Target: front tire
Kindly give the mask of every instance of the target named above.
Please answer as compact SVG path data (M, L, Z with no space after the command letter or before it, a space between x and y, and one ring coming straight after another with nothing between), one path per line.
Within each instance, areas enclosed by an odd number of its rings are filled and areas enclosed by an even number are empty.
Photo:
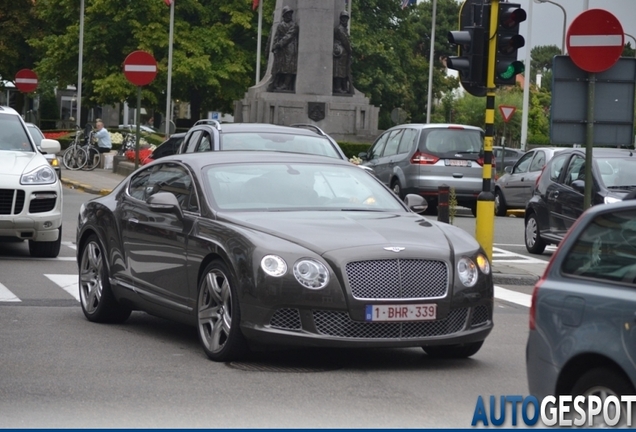
M58 238L56 241L48 242L37 242L29 239L29 251L31 257L46 258L54 258L58 256L60 251L61 246L62 230L61 225L58 231Z
M236 286L227 267L222 261L217 260L210 263L206 268L199 286L197 305L197 325L199 339L207 356L212 360L220 362L225 362L237 359L244 355L247 350L247 345L240 328L240 308Z
M86 241L81 254L79 275L80 302L84 314L89 321L105 323L120 323L128 319L132 311L118 303L113 294L111 289L105 255L102 247L95 235L91 235Z
M483 340L478 342L454 345L423 346L423 348L427 355L434 358L467 358L472 356L478 352L483 344Z
M505 200L501 191L497 190L495 193L495 215L498 216L506 216L507 214L507 208Z
M525 227L525 242L526 248L530 253L535 254L541 254L545 251L546 244L540 236L539 226L537 221L536 214L533 213L527 216Z

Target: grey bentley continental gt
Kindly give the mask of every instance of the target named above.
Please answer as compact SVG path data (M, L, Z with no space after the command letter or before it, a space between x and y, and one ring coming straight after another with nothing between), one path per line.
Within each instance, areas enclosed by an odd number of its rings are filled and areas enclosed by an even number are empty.
M81 306L87 320L95 322L124 322L134 309L195 326L206 355L214 361L229 361L245 355L249 350L277 346L336 347L422 347L429 356L467 357L476 353L493 327L493 284L489 260L477 241L462 229L419 216L426 208L426 202L420 195L407 195L403 201L373 176L346 161L327 157L279 152L230 151L199 154L183 154L164 157L135 171L108 195L91 200L82 206L78 217L77 250Z

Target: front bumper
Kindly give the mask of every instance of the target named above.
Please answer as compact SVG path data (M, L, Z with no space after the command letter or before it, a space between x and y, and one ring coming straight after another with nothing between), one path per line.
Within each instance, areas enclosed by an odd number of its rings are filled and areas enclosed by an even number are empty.
M59 232L62 222L62 191L59 181L51 185L22 186L15 189L4 189L0 190L2 197L0 208L0 237L7 237L25 239L40 242L49 242L58 240Z

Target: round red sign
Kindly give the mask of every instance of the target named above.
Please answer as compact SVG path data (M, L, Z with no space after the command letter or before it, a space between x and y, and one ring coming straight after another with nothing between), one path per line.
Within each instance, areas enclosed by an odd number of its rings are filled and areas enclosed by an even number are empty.
M578 15L569 26L566 37L568 53L573 62L581 69L588 72L602 72L612 67L618 60L623 52L624 42L624 32L620 21L611 13L602 9L589 9Z
M15 80L15 85L21 92L26 93L32 92L36 90L38 83L38 79L37 75L33 70L27 69L22 69L16 73Z
M131 53L127 56L124 62L124 73L128 81L137 86L143 86L152 82L156 76L157 72L157 63L153 56L149 53L144 51L139 50Z

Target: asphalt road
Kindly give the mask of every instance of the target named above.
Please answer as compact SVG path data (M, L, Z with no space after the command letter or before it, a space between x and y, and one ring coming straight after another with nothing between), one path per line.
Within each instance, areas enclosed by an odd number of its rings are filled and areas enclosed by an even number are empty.
M80 204L94 196L68 189L64 189L65 210L62 253L57 259L37 260L29 257L27 244L0 244L0 282L19 298L20 302L0 302L0 427L95 428L149 427L154 428L320 427L375 428L469 427L478 395L527 394L524 354L528 328L528 308L496 300L495 328L480 351L471 360L430 360L421 349L357 350L301 350L258 353L240 363L222 364L209 361L200 347L194 329L137 312L123 325L98 325L86 321L73 292L64 291L65 277L76 278L77 271L74 246L76 217ZM495 243L523 245L522 220L496 218ZM473 233L475 218L458 216L454 224ZM513 287L526 293L530 287Z

